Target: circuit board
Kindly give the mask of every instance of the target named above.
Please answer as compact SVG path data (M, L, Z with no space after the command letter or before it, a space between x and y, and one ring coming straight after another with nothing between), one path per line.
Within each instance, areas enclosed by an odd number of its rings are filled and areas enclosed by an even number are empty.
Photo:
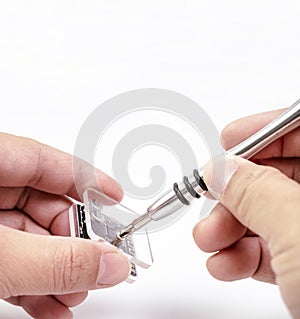
M97 215L97 219L91 219L91 225L93 233L98 236L100 240L110 243L115 239L118 232L122 230L125 227L117 221L105 215L98 212ZM78 230L78 237L87 239L91 239L88 233L87 225L86 220L85 205L76 205L77 210ZM135 249L133 240L131 235L129 236L117 246L126 254L135 257ZM135 264L131 262L131 276L134 280L137 276L137 272Z

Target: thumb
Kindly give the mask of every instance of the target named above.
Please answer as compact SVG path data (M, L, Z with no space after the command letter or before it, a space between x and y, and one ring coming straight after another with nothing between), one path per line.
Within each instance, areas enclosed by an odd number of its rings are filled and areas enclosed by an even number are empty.
M130 268L127 258L114 248L104 244L84 239L39 235L18 231L4 226L0 226L0 246L1 252L0 271L1 275L0 282L0 298L7 298L12 296L25 295L38 295L61 294L71 293L112 286L119 283L127 278Z
M290 239L299 238L300 220L299 208L300 202L300 188L299 184L286 176L278 170L271 167L261 166L236 156L225 156L225 162L218 159L214 162L210 162L206 167L204 174L204 179L208 186L211 194L215 197L244 225L265 239L274 250L279 239L288 237L285 235L288 231ZM214 176L213 172L219 173L223 170L224 174L220 174L222 181L218 180L218 176Z

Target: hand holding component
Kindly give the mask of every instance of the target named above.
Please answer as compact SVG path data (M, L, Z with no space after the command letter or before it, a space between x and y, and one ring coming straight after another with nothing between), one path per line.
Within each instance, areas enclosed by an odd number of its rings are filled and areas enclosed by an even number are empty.
M125 280L129 271L129 265L127 259L111 246L87 240L81 240L67 237L69 233L68 209L73 203L67 196L79 200L73 177L72 156L32 140L1 133L0 138L1 149L0 156L0 184L1 188L0 205L0 237L1 253L0 270L1 276L0 297L15 305L21 306L34 318L52 318L73 318L69 307L82 303L87 295L87 290L111 286ZM114 181L97 170L99 181L105 192L117 200L121 198L122 192ZM82 162L82 170L86 169L88 164Z

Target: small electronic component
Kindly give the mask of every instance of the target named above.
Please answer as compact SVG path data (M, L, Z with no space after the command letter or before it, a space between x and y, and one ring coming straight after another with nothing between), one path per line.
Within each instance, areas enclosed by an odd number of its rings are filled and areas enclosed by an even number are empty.
M80 204L74 204L70 209L69 213L71 230L71 234L73 237L77 237L105 242L111 244L119 232L124 229L125 225L122 221L122 218L129 220L136 217L136 214L128 209L124 206L114 201L103 194L89 188L84 194L84 205ZM152 264L153 260L151 250L147 233L145 231L144 235L139 235L137 236L131 235L117 245L115 246L119 249L128 257L131 263L131 272L127 282L134 282L137 278L137 265L144 268L148 268Z

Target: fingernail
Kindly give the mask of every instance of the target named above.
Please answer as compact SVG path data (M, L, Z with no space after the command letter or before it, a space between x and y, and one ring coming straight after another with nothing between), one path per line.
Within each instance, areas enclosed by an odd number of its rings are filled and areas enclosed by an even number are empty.
M97 280L97 285L101 286L104 285L114 285L119 283L127 279L130 270L130 266L128 261L126 257L117 252L107 252L102 255L100 262L100 266L98 275Z
M123 188L117 181L116 183L117 193L117 197L121 200L122 200L124 193Z
M115 180L115 182L120 192L121 191L123 194L123 188L121 184Z
M237 169L237 164L235 160L234 156L229 155L225 156L219 156L209 161L205 168L204 175L204 180L208 187L209 193L215 197L216 199L220 199L223 193L231 179Z

